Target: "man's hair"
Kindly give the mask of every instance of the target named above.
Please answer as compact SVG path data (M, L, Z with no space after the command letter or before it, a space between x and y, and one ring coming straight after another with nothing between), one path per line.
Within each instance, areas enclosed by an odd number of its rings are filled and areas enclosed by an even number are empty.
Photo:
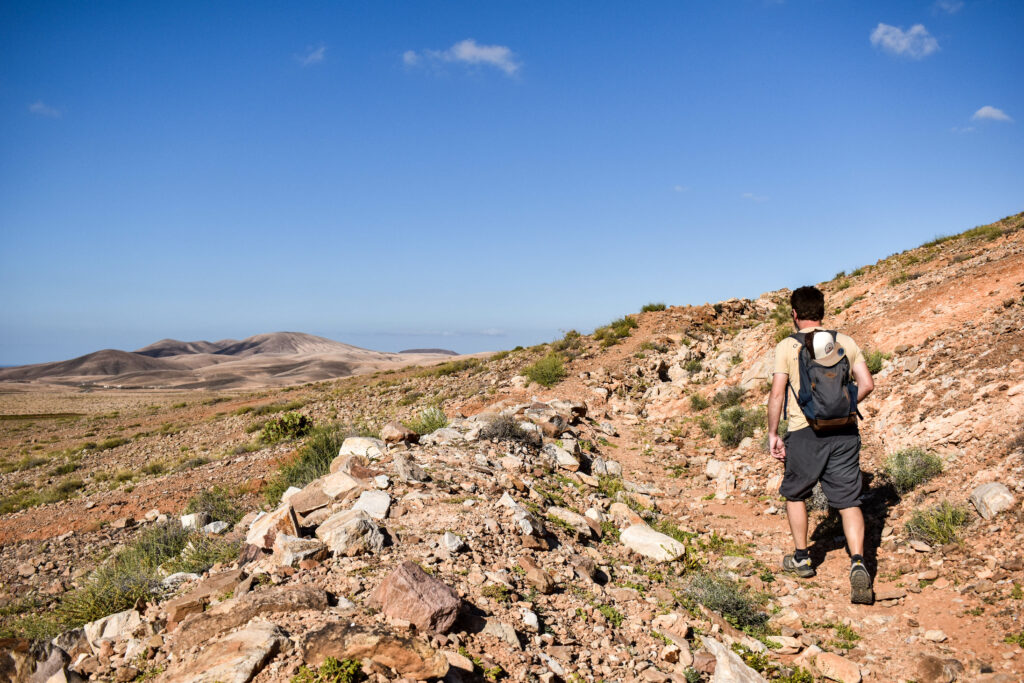
M792 308L796 313L798 318L802 320L813 321L820 321L824 318L825 306L823 293L815 287L811 286L803 286L793 291L790 300Z

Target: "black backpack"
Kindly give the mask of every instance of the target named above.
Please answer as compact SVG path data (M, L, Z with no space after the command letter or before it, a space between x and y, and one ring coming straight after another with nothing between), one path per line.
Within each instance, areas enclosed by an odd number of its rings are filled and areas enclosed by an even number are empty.
M851 377L849 359L840 347L841 360L831 366L824 365L816 361L811 343L813 331L796 333L789 337L801 343L798 358L800 389L798 394L793 388L792 383L787 383L807 421L815 432L828 432L856 425L859 414L857 406L858 387ZM788 391L784 411L788 415ZM836 331L828 331L835 339Z

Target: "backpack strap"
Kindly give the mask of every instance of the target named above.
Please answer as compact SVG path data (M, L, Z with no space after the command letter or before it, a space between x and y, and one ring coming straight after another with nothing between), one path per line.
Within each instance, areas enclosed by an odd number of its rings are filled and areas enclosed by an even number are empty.
M787 391L784 398L783 419L788 420L788 401L789 393L792 392L795 399L799 400L790 380L788 375L787 377ZM799 364L799 354L804 342L804 338L806 337L806 333L797 332L787 337L798 342L801 348L798 351L798 366Z

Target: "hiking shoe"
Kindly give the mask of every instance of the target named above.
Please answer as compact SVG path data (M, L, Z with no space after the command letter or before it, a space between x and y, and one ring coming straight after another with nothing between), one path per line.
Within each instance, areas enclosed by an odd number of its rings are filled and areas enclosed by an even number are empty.
M871 582L871 576L863 562L859 561L852 562L850 573L851 593L851 602L857 604L864 604L868 605L872 604L874 599Z
M796 575L803 578L809 578L815 576L816 572L812 565L811 559L808 557L801 560L797 560L794 554L788 554L784 556L782 563L783 569Z

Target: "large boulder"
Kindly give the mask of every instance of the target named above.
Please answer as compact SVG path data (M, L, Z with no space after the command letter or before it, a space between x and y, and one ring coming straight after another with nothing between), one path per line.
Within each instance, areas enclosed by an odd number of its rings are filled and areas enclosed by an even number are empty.
M274 623L259 621L213 642L206 644L195 659L179 659L165 678L165 683L248 683L278 651L288 643L286 635Z
M456 592L445 583L429 575L417 563L405 561L383 580L372 595L372 601L379 606L386 616L407 621L426 631L446 632L454 623L461 607L461 600Z
M273 548L273 557L276 564L284 566L296 566L304 560L321 560L326 558L328 551L324 543L316 539L305 539L280 533L275 540Z
M395 453L393 460L393 464L396 476L401 480L405 482L426 482L429 478L426 472L409 457L401 453Z
M346 510L334 514L321 523L316 530L316 535L335 555L353 556L368 552L380 552L384 544L384 537L377 525L367 513L361 510Z
M371 517L378 520L382 520L386 518L388 514L392 500L390 495L384 491L374 490L369 491L363 491L351 510L361 510Z
M970 501L984 519L990 519L999 513L1013 507L1016 502L1015 498L1004 484L995 482L989 482L976 487L970 495Z
M381 458L386 451L386 444L380 439L368 437L350 437L345 439L340 448L338 456L332 463L330 469L331 472L337 471L337 466L344 462L346 457L352 455L362 456L370 460L375 460Z
M370 662L395 671L406 679L421 680L445 677L449 667L447 659L423 640L419 638L396 635L377 628L365 628L345 620L330 622L305 636L303 647L303 659L306 665L312 668L318 667L329 657L339 660L349 659L364 662Z
M382 440L386 443L398 443L402 442L409 443L416 443L419 439L419 434L411 429L400 423L392 421L387 423L382 427L380 432Z
M620 542L634 552L650 559L660 562L674 561L685 554L686 548L684 544L662 533L656 531L646 524L638 523L630 526L620 533Z
M137 610L130 609L100 618L83 626L84 636L94 654L98 653L100 648L100 640L118 640L130 634L143 623L142 616Z

